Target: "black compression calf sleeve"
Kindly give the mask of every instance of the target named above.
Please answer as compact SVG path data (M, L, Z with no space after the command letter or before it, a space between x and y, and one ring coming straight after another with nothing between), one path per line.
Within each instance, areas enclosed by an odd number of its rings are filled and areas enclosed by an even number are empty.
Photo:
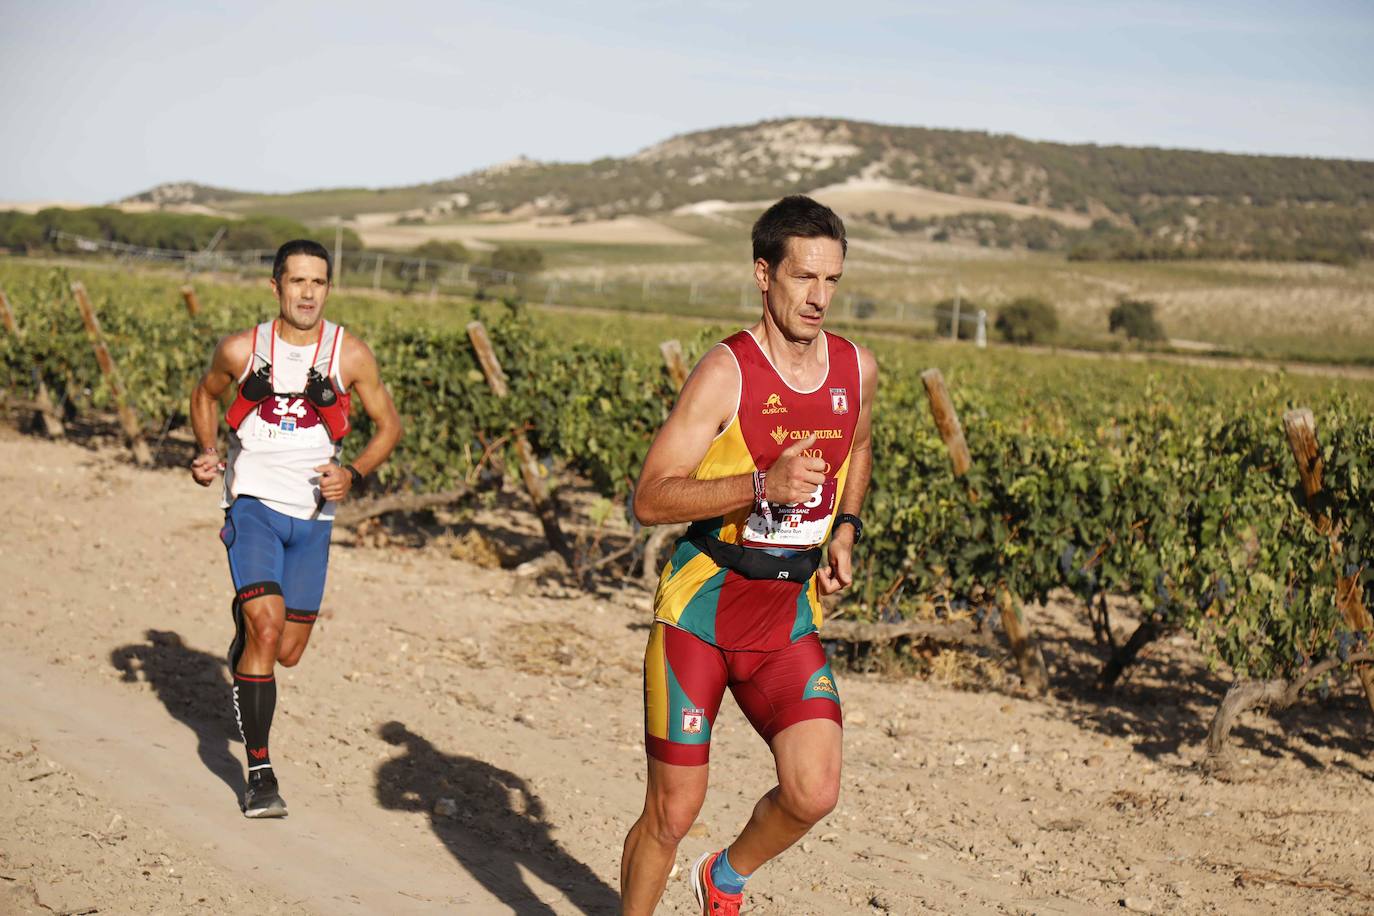
M276 683L273 675L246 675L234 673L233 682L233 698L236 717L245 746L249 772L265 768L270 769L271 765L268 749L268 737L275 708L276 696Z

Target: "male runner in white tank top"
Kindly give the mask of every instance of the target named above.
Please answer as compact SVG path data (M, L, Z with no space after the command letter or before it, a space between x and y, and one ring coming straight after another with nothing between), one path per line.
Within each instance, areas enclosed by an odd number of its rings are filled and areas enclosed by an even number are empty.
M226 523L220 534L227 550L235 591L233 606L235 635L229 651L235 713L245 745L249 774L242 810L247 817L280 817L286 814L268 752L268 737L276 701L275 665L296 666L304 651L322 600L334 508L365 477L384 462L400 437L401 422L368 346L322 316L333 278L329 252L313 240L294 240L277 250L270 286L280 305L279 317L219 341L210 367L192 393L190 415L199 450L190 467L195 482L208 487L223 470ZM356 393L375 428L371 439L350 464L340 465L341 441L348 430L351 395ZM228 412L230 448L223 459L217 449L220 396L236 382L236 397Z

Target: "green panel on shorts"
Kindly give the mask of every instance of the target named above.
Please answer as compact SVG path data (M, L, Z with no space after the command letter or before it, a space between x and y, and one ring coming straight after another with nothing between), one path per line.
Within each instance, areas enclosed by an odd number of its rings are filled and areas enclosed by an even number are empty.
M809 582L801 588L798 596L796 614L789 639L792 643L817 629L814 624L814 615L812 606L809 600Z
M677 621L677 626L715 646L715 620L719 597L728 571L721 569L704 582L680 614Z
M710 740L710 723L703 710L697 716L688 711L701 710L686 694L681 687L672 670L671 664L665 656L665 670L667 682L668 704L668 741L685 744L707 744ZM699 728L697 732L685 731L690 719L695 719Z
M840 700L835 682L830 666L827 662L810 677L803 694L803 699L829 699L839 704Z

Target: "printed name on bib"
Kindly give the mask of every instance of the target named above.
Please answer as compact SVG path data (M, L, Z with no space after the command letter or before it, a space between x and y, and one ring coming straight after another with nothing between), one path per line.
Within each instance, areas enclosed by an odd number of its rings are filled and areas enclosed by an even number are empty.
M816 488L808 499L795 505L782 505L770 502L771 521L755 506L745 523L744 544L748 546L758 546L792 548L806 548L820 543L825 537L835 502L837 485L836 479L830 478Z

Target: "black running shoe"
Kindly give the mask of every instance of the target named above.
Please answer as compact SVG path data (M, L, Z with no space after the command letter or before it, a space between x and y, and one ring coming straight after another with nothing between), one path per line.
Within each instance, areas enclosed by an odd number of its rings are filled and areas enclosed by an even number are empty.
M275 818L288 816L286 805L279 793L277 780L269 768L249 773L248 788L244 795L243 810L244 816L250 818Z
M231 681L236 672L238 662L245 648L245 632L244 621L240 602L236 599L232 602L231 611L235 629L235 634L227 652L227 657Z

